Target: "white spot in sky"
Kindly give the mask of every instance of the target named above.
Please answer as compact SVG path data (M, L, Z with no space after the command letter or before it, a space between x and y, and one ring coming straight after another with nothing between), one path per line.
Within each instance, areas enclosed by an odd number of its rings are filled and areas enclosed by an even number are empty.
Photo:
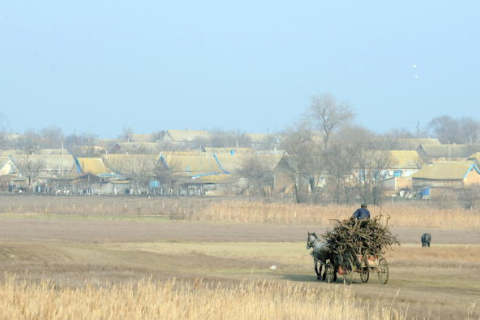
M417 64L416 66L415 64L411 67L416 68L417 68Z

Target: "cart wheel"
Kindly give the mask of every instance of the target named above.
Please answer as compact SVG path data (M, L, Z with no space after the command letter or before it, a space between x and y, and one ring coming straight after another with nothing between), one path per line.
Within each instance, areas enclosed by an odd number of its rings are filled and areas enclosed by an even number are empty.
M377 270L378 275L380 283L385 284L387 283L389 276L389 271L387 262L383 257L379 257L379 260Z
M335 276L335 272L334 267L331 263L327 263L325 266L325 280L328 284L329 283L333 282Z
M350 259L345 259L342 267L343 269L343 280L344 284L349 285L352 283L353 273L353 265Z
M367 283L369 279L369 265L367 256L364 256L362 260L362 265L359 272L360 274L361 281L364 283Z

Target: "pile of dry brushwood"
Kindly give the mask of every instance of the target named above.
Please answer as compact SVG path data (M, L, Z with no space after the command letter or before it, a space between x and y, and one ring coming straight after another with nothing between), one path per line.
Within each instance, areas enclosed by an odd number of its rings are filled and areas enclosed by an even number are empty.
M341 255L351 251L353 249L356 254L367 255L374 255L383 254L385 250L390 248L394 244L401 245L396 237L391 234L388 228L388 216L384 225L381 222L382 214L372 219L360 220L351 218L341 221L336 219L336 225L332 230L328 230L326 234L322 235L329 244L330 250L332 253Z

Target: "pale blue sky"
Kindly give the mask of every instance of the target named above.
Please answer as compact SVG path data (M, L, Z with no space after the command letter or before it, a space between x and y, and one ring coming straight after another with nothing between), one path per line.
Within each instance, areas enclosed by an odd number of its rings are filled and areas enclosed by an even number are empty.
M0 1L0 113L9 120L9 128L16 133L58 124L66 133L92 131L103 137L116 137L125 125L141 134L164 129L232 129L250 132L278 131L294 123L309 104L312 94L330 92L341 100L348 100L357 115L356 121L377 132L400 127L414 130L418 120L423 127L435 115L469 116L480 119L480 1L392 1L247 1L121 1L117 0L75 1L15 1Z

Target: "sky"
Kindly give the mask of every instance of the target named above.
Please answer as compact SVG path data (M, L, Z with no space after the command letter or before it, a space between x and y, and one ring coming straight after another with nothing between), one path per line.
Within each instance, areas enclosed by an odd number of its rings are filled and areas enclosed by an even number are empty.
M117 137L125 127L130 127L136 134L171 129L209 130L234 130L242 132L276 132L294 124L310 104L312 95L330 93L340 101L347 101L356 114L356 122L378 133L399 127L414 131L418 122L423 129L434 116L446 114L457 118L467 116L480 120L480 1L405 0L361 1L355 0L335 1L309 0L289 1L158 1L85 0L55 1L0 1L0 124L12 133L58 125L67 134L91 131L102 137Z

